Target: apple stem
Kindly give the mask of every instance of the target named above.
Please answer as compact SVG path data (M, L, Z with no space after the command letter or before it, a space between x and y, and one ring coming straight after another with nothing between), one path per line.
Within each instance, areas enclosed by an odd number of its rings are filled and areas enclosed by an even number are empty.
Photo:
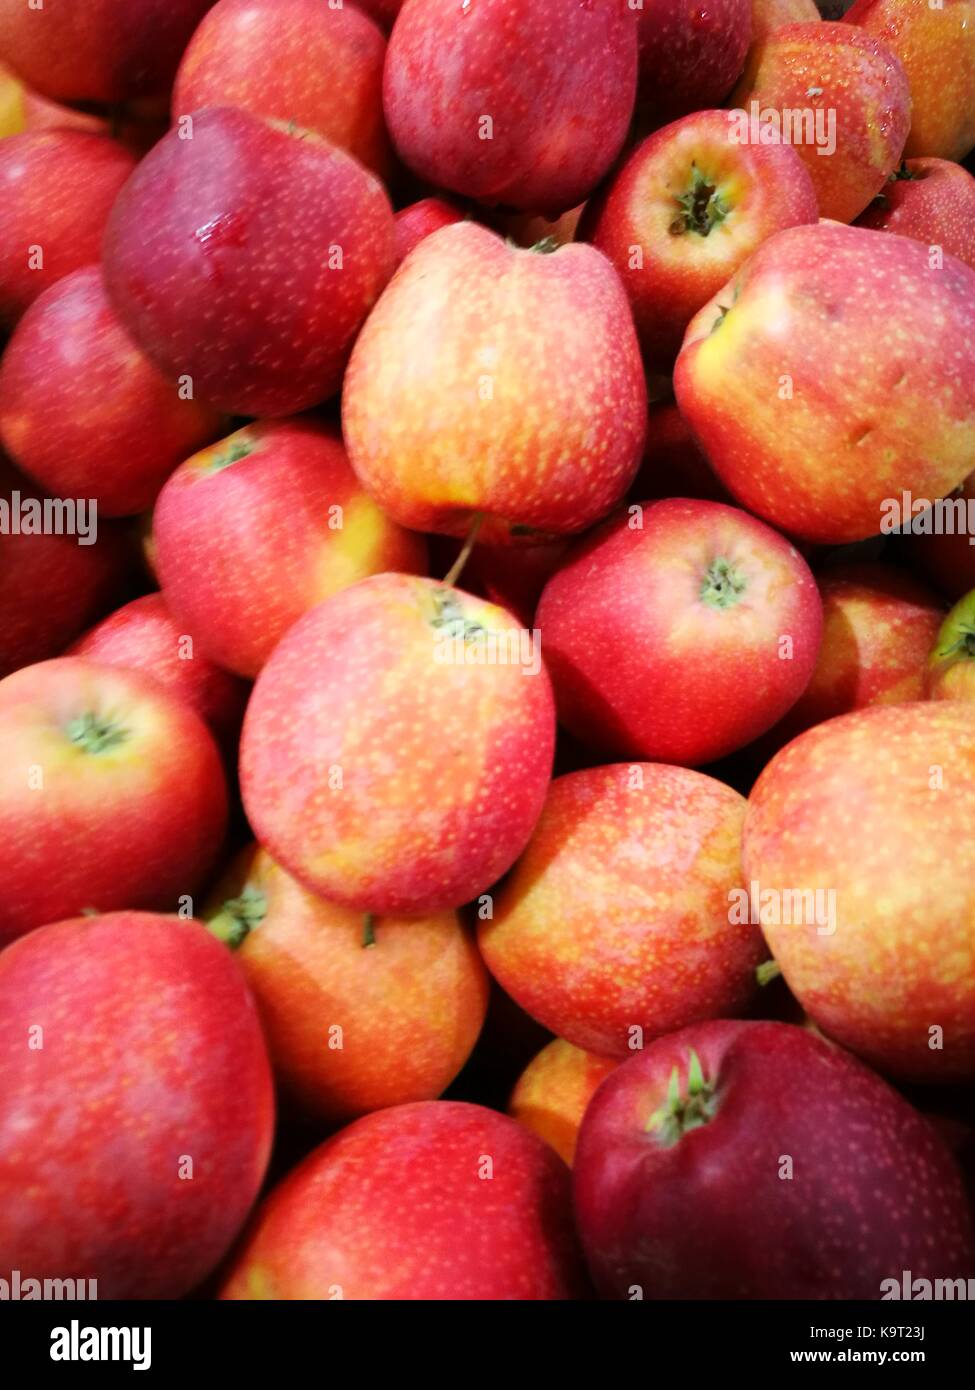
M363 919L362 949L369 948L375 946L376 942L375 930L376 916L370 913L365 913Z
M474 516L460 552L444 578L443 583L448 586L454 586L461 575L473 550L480 529L483 522L483 513L478 512Z
M124 742L128 735L127 729L89 711L69 722L66 729L67 736L75 744L87 753L97 755Z
M774 959L769 959L757 967L756 972L756 979L758 984L763 987L782 974L781 965Z
M233 949L239 948L250 932L261 924L267 912L267 899L260 890L247 885L238 897L226 900L217 914L206 924L211 933Z

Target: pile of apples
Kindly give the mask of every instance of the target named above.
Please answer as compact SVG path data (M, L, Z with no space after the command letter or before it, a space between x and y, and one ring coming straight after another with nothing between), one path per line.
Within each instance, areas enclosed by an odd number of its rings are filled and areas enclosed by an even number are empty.
M975 1277L975 539L946 525L975 499L975 102L975 0L380 0L0 0L0 1275L96 1279L100 1297L269 1299L880 1298L888 1282ZM55 499L96 508L98 536L27 524ZM771 140L769 113L808 114L805 141ZM902 503L928 524L893 535L884 518Z

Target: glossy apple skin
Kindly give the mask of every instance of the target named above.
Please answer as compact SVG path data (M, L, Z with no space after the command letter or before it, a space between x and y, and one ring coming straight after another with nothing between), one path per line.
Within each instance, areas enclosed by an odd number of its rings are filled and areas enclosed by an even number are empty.
M217 413L198 401L181 399L177 385L165 378L126 333L105 294L100 268L95 264L64 277L33 302L18 325L0 360L0 438L10 455L27 474L55 496L94 498L103 516L132 515L150 506L165 479L181 460L219 432L221 420Z
M395 260L397 268L413 248L426 237L441 228L464 220L465 216L462 210L444 199L430 196L408 206L395 213Z
M545 588L535 617L556 695L560 722L587 745L614 754L694 766L709 762L744 746L783 715L801 694L814 668L821 636L822 606L815 582L804 560L787 540L741 510L713 502L670 498L621 513L580 544ZM729 564L745 587L731 606L714 605L703 594L712 565ZM781 655L783 636L792 638L791 655ZM642 517L642 530L630 524Z
M116 196L136 165L133 156L113 140L77 130L26 131L0 142L0 326L12 327L31 303L60 278L98 259L103 231ZM35 248L41 248L43 265L31 269L39 254Z
M969 831L975 815L975 708L958 701L869 707L808 730L779 753L765 769L751 793L743 843L744 878L767 889L835 890L836 931L827 935L812 925L764 925L764 934L791 991L823 1031L883 1071L905 1079L944 1082L975 1077L975 943L969 926L975 906L973 841ZM929 1028L943 1029L943 1049L929 1047Z
M741 504L786 532L818 543L839 544L879 534L885 519L884 499L944 497L970 472L975 448L975 271L947 255L941 269L932 269L926 247L911 239L862 229L827 224L789 229L763 245L727 287L690 324L673 376L678 405L715 471Z
M377 918L367 933L362 914L309 894L264 851L255 845L243 851L212 893L203 915L212 931L228 940L255 995L277 1081L303 1113L337 1126L371 1111L403 1103L437 1099L464 1065L480 1033L488 1002L488 978L472 938L453 912L408 919Z
M184 53L173 88L172 118L209 106L233 106L308 128L351 154L383 178L388 171L391 153L382 113L382 74L387 41L376 24L353 3L334 8L321 0L219 0L198 26Z
M720 105L741 73L752 38L752 0L710 0L705 6L697 0L644 0L637 13L639 68L637 107L643 120L659 126L693 112Z
M464 536L477 512L486 518L480 539L501 541L528 528L546 538L582 530L601 518L622 497L636 470L646 429L646 386L631 314L619 279L605 258L591 247L575 244L544 254L513 247L486 229L467 221L431 234L417 247L386 290L355 344L343 388L343 427L351 463L366 488L397 522L416 529Z
M316 1150L272 1192L259 1210L222 1290L222 1299L484 1300L565 1300L587 1295L572 1224L569 1171L547 1144L509 1118L478 1105L440 1101L398 1106L360 1118Z
M631 13L615 0L551 0L541 7L532 0L477 0L466 8L453 0L411 0L400 14L390 37L384 74L384 104L387 123L398 153L416 174L438 187L485 202L555 216L581 202L615 160L626 135L634 104L637 58L636 27ZM489 132L483 123L486 115L494 122Z
M913 105L910 131L904 153L909 158L930 156L959 161L975 147L975 21L975 0L941 0L936 8L929 0L858 0L847 12L845 19L889 46L903 65L910 84Z
M933 642L925 674L924 692L929 700L964 700L975 703L975 590L955 604L945 619Z
M225 779L216 743L198 716L148 676L69 656L22 669L0 682L0 842L6 847L5 896L0 915L0 940L13 938L37 926L91 909L105 912L129 906L176 911L182 898L195 892L215 859L223 839L227 809ZM92 714L126 732L120 742L92 751L70 733L71 723Z
M0 1255L6 1268L19 1268L23 1277L65 1276L76 1270L97 1281L99 1299L174 1299L189 1293L217 1265L241 1227L262 1182L273 1137L274 1105L270 1069L253 1002L237 964L198 922L129 910L46 925L0 955L0 1046L5 1079L0 1098ZM36 1028L43 1029L43 1047L24 1045Z
M748 111L756 100L762 109L835 111L835 151L821 155L816 142L794 144L814 182L821 216L848 223L864 210L899 164L910 125L911 98L907 78L898 59L888 47L860 29L845 23L822 22L782 26L753 48L744 75L727 104Z
M892 178L857 221L857 225L913 237L928 246L938 246L975 270L975 178L958 164L936 158L906 160L897 178Z
M521 628L506 611L430 579L382 573L344 590L302 617L281 641L259 677L245 717L240 766L244 805L257 837L275 859L312 890L354 910L395 915L415 915L455 908L490 888L524 848L540 813L551 772L555 727L551 686L544 666L475 662L476 642L463 637L463 661L454 647L444 647L445 625L479 626L500 638ZM335 769L341 770L341 787L328 785Z
M701 1019L741 1012L756 990L755 969L767 955L757 926L730 921L732 894L742 889L740 848L746 801L737 792L714 779L687 769L647 763L611 765L568 774L553 781L532 841L497 895L493 918L479 923L479 943L488 968L519 1005L559 1036L588 1051L623 1059L642 1041Z
M392 210L380 183L347 154L310 134L295 135L245 111L214 107L193 115L193 139L181 139L176 127L145 157L115 203L106 231L103 256L107 289L121 320L138 343L169 377L191 376L195 395L232 414L287 415L322 401L338 389L352 339L393 268Z
M786 24L820 22L821 16L814 0L751 0L752 16L752 43L757 44L774 30L782 27Z
M893 1089L854 1058L802 1028L782 1023L715 1020L661 1038L621 1066L604 1082L583 1119L573 1170L577 1222L597 1289L604 1297L656 1299L880 1299L882 1281L909 1269L916 1278L969 1277L975 1255L970 1214L958 1168L933 1126ZM707 1080L717 1085L717 1113L667 1147L647 1125L665 1101L672 1070L686 1083L692 1049ZM781 1177L786 1157L793 1163L791 1179Z
M587 1106L601 1083L618 1065L617 1060L581 1050L562 1039L554 1039L536 1055L521 1074L510 1099L508 1113L520 1123L536 1133L554 1149L568 1166L572 1166L579 1127Z
M736 143L727 111L699 111L658 130L632 152L601 197L587 204L580 232L612 261L627 291L646 361L664 370L673 363L690 319L717 293L764 240L784 228L818 221L818 205L812 181L796 150L789 146ZM698 187L698 179L712 192L709 207L719 202L727 215L711 224L711 213L700 222L683 213L678 198ZM634 266L634 246L640 249L640 265Z

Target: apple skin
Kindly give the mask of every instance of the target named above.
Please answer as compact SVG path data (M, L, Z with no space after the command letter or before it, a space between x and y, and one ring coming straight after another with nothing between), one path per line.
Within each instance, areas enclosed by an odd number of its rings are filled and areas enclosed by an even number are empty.
M752 0L711 0L704 6L697 0L643 0L637 11L639 62L637 108L644 123L661 125L693 112L716 106L727 96L741 73L752 39Z
M757 926L731 921L732 893L743 890L740 847L746 803L739 793L712 778L687 769L647 763L591 768L554 779L530 845L496 896L493 918L479 923L479 944L488 969L522 1008L569 1043L600 1055L622 1058L641 1042L697 1020L742 1012L756 991L755 969L767 956Z
M815 665L821 637L822 604L809 567L790 543L752 516L719 503L686 499L669 499L628 508L581 543L544 589L536 617L562 724L588 746L621 756L694 765L710 762L742 747L776 722L803 692ZM781 646L783 636L792 638L791 655Z
M956 603L946 617L933 642L925 675L925 694L929 700L964 700L975 703L975 589Z
M252 114L231 108L210 108L193 115L193 139L182 139L176 127L146 156L116 201L106 229L103 253L106 284L115 308L131 336L168 376L192 378L195 395L232 414L282 415L304 410L338 390L351 342L393 268L393 213L380 183L350 156L308 132L299 137Z
M912 239L858 228L823 224L786 230L762 246L737 275L689 325L673 378L678 405L713 468L741 505L790 534L825 544L841 544L878 534L885 520L884 499L900 500L903 490L932 501L946 495L968 474L975 454L975 271L948 255L941 269L931 268L927 248Z
M454 0L409 0L397 19L389 41L384 74L384 105L388 127L398 154L415 173L437 187L482 201L554 217L581 202L612 164L623 144L633 110L636 85L637 37L633 14L617 0L550 0L543 6L532 0L479 0L465 7ZM485 116L494 123L486 135Z
M909 1080L943 1082L975 1078L975 941L969 928L975 906L975 849L968 829L975 814L975 709L959 701L868 707L803 732L771 761L752 790L743 841L745 879L767 889L835 891L836 929L831 935L812 925L763 925L764 934L790 989L822 1031L884 1072ZM943 1029L943 1050L931 1049L929 1029Z
M818 204L812 180L795 150L791 146L736 143L728 111L700 111L667 125L636 147L600 197L588 202L579 233L610 258L626 288L646 361L665 370L674 362L688 323L766 239L786 227L818 222ZM633 267L634 247L641 251L641 265ZM694 200L685 208L679 200L684 197Z
M715 474L694 439L675 402L668 400L653 401L649 406L647 437L643 461L630 490L630 497L637 502L647 497L656 500L673 497L702 499L733 504L734 500Z
M592 247L575 244L543 254L514 247L483 227L466 222L436 231L417 246L384 293L355 344L343 388L343 427L351 464L365 487L397 522L419 530L465 535L476 513L486 518L480 540L500 542L527 531L540 541L587 528L622 498L637 468L646 429L646 385L632 318L622 285L608 261Z
M465 220L464 212L446 200L436 197L429 197L407 206L396 213L394 218L395 252L395 263L397 268L410 252L426 237L443 227Z
M755 45L765 39L769 33L787 24L819 22L822 18L814 0L752 0L752 40Z
M926 1119L866 1066L806 1030L783 1023L716 1020L690 1027L655 1042L621 1066L602 1085L583 1118L573 1170L577 1223L597 1290L605 1297L656 1299L880 1299L883 1279L900 1278L902 1269L929 1278L969 1277L975 1255L970 1214L959 1170L940 1137ZM669 1081L675 1068L687 1119L699 1123L671 1135L655 1119L667 1106ZM690 1055L697 1055L707 1088L690 1097L688 1079ZM782 1178L786 1157L794 1164L789 1181Z
M219 433L221 418L202 402L181 399L177 386L162 375L125 332L106 296L99 266L92 265L64 277L37 298L20 321L0 360L0 439L19 467L54 496L94 498L103 516L132 515L150 506L166 477L183 458Z
M782 26L753 48L743 78L727 103L732 107L749 111L754 100L763 108L835 111L835 151L823 154L816 142L793 145L813 179L822 217L848 223L865 209L900 162L910 124L911 98L907 77L896 55L884 44L858 28L845 23L818 22Z
M220 850L228 812L225 777L215 742L197 715L150 676L67 656L19 670L0 682L0 840L6 850L4 903L0 911L0 941L85 910L109 911L126 907L176 910L200 885ZM120 736L117 742L100 742L71 726L89 718Z
M975 504L975 471L950 493L944 506L937 506L933 509L933 524L941 525L941 534L910 534L904 543L910 564L951 600L959 599L975 586L975 546L970 544L970 534L966 531L950 533L947 528L950 517L948 509L956 500L964 500L967 508Z
M237 964L198 922L129 910L48 924L3 951L0 961L0 1046L5 1079L0 1098L0 1258L5 1269L19 1268L23 1278L71 1275L97 1279L99 1299L176 1299L188 1294L214 1269L240 1229L261 1185L273 1138L274 1102L269 1064L254 1005ZM24 1042L38 1028L43 1029L43 1046Z
M380 918L366 925L361 914L309 894L258 845L244 850L213 891L203 915L211 930L231 945L255 996L277 1081L305 1114L336 1125L383 1107L438 1098L460 1071L479 1037L488 1002L489 980L472 938L452 912L411 919ZM341 1029L340 1046L335 1046L334 1028Z
M277 118L311 130L353 155L382 178L389 171L391 152L382 114L382 78L386 41L378 26L354 4L334 8L321 0L219 0L198 26L184 53L174 85L172 106L173 118L209 106L236 106L261 116Z
M601 1083L618 1065L617 1060L584 1051L561 1039L554 1039L535 1056L520 1076L511 1097L507 1113L545 1140L559 1155L568 1166L572 1166L579 1127L588 1104Z
M587 1287L572 1225L569 1170L546 1143L510 1118L475 1104L437 1101L404 1105L372 1113L354 1122L317 1149L274 1190L259 1209L220 1295L221 1299L324 1300L563 1300L586 1296Z
M135 167L135 158L112 139L79 131L62 129L21 133L0 141L0 326L12 327L31 303L60 278L98 259L103 230L117 194ZM43 255L43 266L30 268L38 247Z
M910 84L913 104L911 126L905 149L905 157L938 157L948 160L961 160L975 145L975 0L940 0L936 8L929 0L857 0L844 19L888 45L902 63Z
M551 773L555 728L554 704L546 668L474 661L476 628L504 637L523 630L506 611L430 579L383 573L345 589L305 615L286 634L259 676L244 721L240 768L244 806L256 836L274 858L315 893L355 910L392 915L416 915L454 909L489 888L523 851L541 810ZM453 648L444 644L464 627Z
M937 245L975 270L975 178L958 164L936 158L908 159L856 222L858 226L893 232L912 237L929 246Z

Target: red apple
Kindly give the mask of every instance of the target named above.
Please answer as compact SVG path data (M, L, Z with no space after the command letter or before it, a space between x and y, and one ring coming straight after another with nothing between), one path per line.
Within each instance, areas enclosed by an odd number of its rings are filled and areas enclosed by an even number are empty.
M175 1299L187 1294L209 1274L229 1248L259 1190L273 1135L273 1093L266 1051L251 998L236 964L198 922L139 912L119 912L46 925L0 954L0 1046L5 1080L0 1092L0 1252L4 1267L38 1279L66 1275L96 1281L99 1299Z
M728 94L742 70L752 39L752 0L679 0L627 0L629 8L637 12L639 53L638 107L643 121L658 125L719 104Z
M258 679L246 714L241 751L241 780L245 809L261 844L307 887L343 906L388 915L417 915L455 908L491 887L524 848L540 813L552 767L555 713L549 680L530 635L505 611L433 580L383 573L344 590L300 619L277 647Z
M555 1039L544 1047L523 1071L511 1096L508 1112L512 1117L545 1140L560 1156L567 1165L572 1165L579 1127L588 1104L601 1083L618 1065L616 1060L584 1051L561 1039Z
M465 575L489 600L515 614L524 627L531 628L539 599L546 584L564 561L569 547L569 541L559 540L550 543L521 548L485 545L477 546L471 555Z
M644 354L651 363L665 370L675 359L689 321L725 284L761 243L785 227L818 222L818 206L812 180L795 150L786 145L759 145L757 123L748 128L755 142L744 141L730 112L702 110L664 127L639 145L630 155L600 198L589 201L580 233L606 255L615 266L627 291Z
M62 277L98 259L103 230L116 196L136 164L132 155L111 139L74 130L54 130L22 133L0 141L0 326L12 326L26 309L44 291Z
M326 0L219 0L198 26L182 59L173 92L173 119L207 106L236 106L260 116L278 118L314 132L351 154L382 177L387 172L391 154L382 112L382 78L386 41L376 24L354 4L334 6Z
M420 241L438 229L465 220L464 212L446 200L435 197L429 197L407 206L395 214L395 262L397 267Z
M495 541L541 532L540 539L582 530L603 516L623 495L636 470L645 432L646 387L631 315L620 281L604 257L590 246L570 245L545 254L514 247L483 227L467 222L432 233L417 247L386 290L356 342L343 388L343 427L351 462L362 482L396 521L416 529L464 535L476 515L487 519L480 538Z
M637 501L642 498L661 499L670 497L693 498L730 503L734 500L714 473L695 441L676 404L669 400L651 402L649 407L647 437L643 461L630 490L630 496Z
M536 617L546 661L551 673L561 722L587 745L613 754L694 765L709 762L744 746L779 719L801 694L814 668L821 636L822 608L815 582L804 560L789 542L743 511L714 502L672 499L630 508L584 541L544 589Z
M617 1069L598 1091L581 1125L574 1170L576 1213L587 1258L599 1293L620 1299L880 1299L887 1279L900 1286L902 1270L924 1278L967 1278L975 1255L971 1218L960 1174L946 1146L929 1122L883 1081L847 1054L801 1028L781 1023L720 1021L693 1026L661 1039Z
M424 540L391 522L356 481L337 431L311 420L295 419L252 424L185 461L167 482L157 501L153 518L156 573L179 628L191 634L207 657L240 675L255 677L281 637L304 612L344 587L381 570L422 572L426 565Z
M233 947L258 1004L275 1074L282 1088L306 1114L337 1124L377 1109L439 1097L460 1070L477 1040L487 1008L488 980L474 942L452 912L416 919L370 918L310 894L257 846L243 851L213 892L204 916L211 930Z
M382 186L350 156L312 134L230 108L211 108L190 116L192 126L177 125L143 160L115 204L106 232L104 250L106 284L119 316L137 342L169 376L190 379L196 395L231 413L277 416L306 408L337 391L353 337L393 269L393 216Z
M539 823L526 851L497 895L493 916L480 922L479 941L487 967L519 1005L562 1038L586 1050L620 1059L650 1038L704 1018L738 1013L748 1004L756 988L755 969L765 957L761 935L742 908L746 896L741 873L741 833L746 803L737 792L712 778L688 769L637 763L594 768L559 777L552 783Z
M550 0L542 6L531 0L408 0L390 36L384 75L384 105L390 133L401 158L422 178L437 186L485 202L555 216L582 201L611 165L623 144L633 109L636 82L637 38L633 14L618 0Z
M373 1113L353 1123L311 1154L266 1200L233 1264L221 1295L223 1299L484 1300L565 1300L586 1295L572 1224L568 1169L542 1140L505 1116L478 1105L455 1102L420 1102Z
M89 909L108 911L127 906L176 910L197 889L214 861L223 839L227 808L224 774L214 741L199 717L149 676L75 658L64 658L21 669L0 682L0 842L5 846L5 892L0 914L0 940Z
M360 8L368 14L387 30L391 28L405 0L358 0Z
M968 524L968 518L975 515L975 472L973 472L941 502L913 519L906 550L911 562L927 579L952 600L958 599L975 586L975 547L971 543L975 528Z
M482 219L495 230L518 245L529 249L541 242L554 246L566 245L576 239L578 226L586 204L582 203L553 219L540 214L524 213L503 209L485 210Z
M959 165L938 158L923 158L905 161L857 221L857 225L913 237L929 246L938 246L975 269L975 178Z
M786 230L762 246L728 286L691 323L673 376L678 404L715 471L741 504L787 532L828 545L862 539L881 532L891 498L899 504L903 491L931 501L947 494L971 471L975 448L975 271L947 255L940 269L925 247L912 239L856 228L825 224Z
M765 39L769 33L787 24L817 22L822 19L815 0L751 0L752 40L755 45Z
M945 619L933 642L925 676L925 694L931 700L964 700L975 703L975 591L971 591L955 605Z
M969 927L975 907L975 843L968 832L975 810L975 709L959 701L869 707L829 721L800 735L770 762L751 793L743 843L745 879L776 895L762 929L789 987L822 1031L881 1069L908 1079L943 1081L975 1078L975 940ZM804 905L832 894L833 911L828 926L814 924ZM776 901L788 890L790 910L775 910Z

